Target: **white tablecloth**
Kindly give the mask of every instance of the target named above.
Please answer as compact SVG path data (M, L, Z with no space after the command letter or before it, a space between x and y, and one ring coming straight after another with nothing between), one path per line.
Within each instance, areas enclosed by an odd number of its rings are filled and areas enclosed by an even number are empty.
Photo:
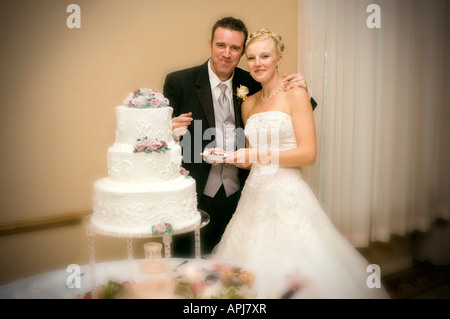
M67 284L76 283L73 279L75 274L74 270L62 269L41 274L22 279L0 286L0 299L65 299L82 298L88 292L92 290L91 271L90 265L80 265L79 287L68 288ZM133 260L131 264L127 259L123 261L118 261L99 263L95 263L95 281L96 285L106 284L109 279L120 283L133 280L138 281L142 275L139 271L138 265L145 260ZM172 258L170 266L175 267L181 264L185 259ZM179 267L180 271L193 264L197 261L189 258L188 262ZM208 264L207 260L201 260L201 264Z

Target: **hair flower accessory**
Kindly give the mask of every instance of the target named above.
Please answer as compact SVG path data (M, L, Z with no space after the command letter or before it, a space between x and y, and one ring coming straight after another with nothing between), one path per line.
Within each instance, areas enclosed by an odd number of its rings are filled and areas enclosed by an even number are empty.
M169 99L165 98L163 94L148 88L140 88L128 94L127 97L122 102L129 107L134 108L139 108L143 109L148 108L156 108L169 106Z
M241 100L245 101L249 92L249 89L245 86L241 85L237 88L236 93L236 97Z

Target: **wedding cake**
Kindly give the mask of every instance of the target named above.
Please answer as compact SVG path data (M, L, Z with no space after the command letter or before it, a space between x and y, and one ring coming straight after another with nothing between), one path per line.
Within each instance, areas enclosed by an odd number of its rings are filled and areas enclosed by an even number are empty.
M130 93L124 101L124 105L116 107L116 116L117 122L115 143L108 149L107 159L108 165L108 177L95 181L93 195L93 213L90 221L95 227L105 232L135 235L150 234L161 225L168 225L172 231L178 231L193 227L200 223L201 216L197 209L197 203L195 181L181 166L181 146L172 138L171 121L173 109L169 105L169 101L160 93L147 88L143 88Z

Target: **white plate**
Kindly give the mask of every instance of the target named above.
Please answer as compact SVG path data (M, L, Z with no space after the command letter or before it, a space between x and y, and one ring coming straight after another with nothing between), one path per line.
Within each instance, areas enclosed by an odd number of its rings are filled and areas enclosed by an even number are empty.
M223 162L226 157L230 155L229 154L223 153L210 153L207 151L201 154L208 162Z

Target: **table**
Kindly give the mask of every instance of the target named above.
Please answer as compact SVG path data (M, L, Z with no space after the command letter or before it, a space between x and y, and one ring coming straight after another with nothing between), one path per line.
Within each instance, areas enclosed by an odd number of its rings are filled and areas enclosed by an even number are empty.
M131 266L133 259L132 253L133 247L132 240L135 238L161 238L164 244L165 256L166 261L169 262L171 258L171 250L172 236L193 232L195 236L195 251L196 259L201 259L200 234L200 229L204 227L209 223L210 219L208 214L202 210L198 210L201 217L199 223L183 230L176 230L169 234L154 234L150 233L146 234L137 234L113 233L104 231L94 226L91 222L92 214L83 219L83 224L87 232L89 249L89 256L91 271L91 276L92 288L97 286L96 272L95 267L96 267L95 252L95 236L100 235L115 238L123 238L127 240L127 254L128 262ZM97 292L95 288L93 291L93 298L97 298ZM130 272L133 276L135 272L130 265Z
M90 265L68 265L67 269L60 269L22 279L0 286L0 299L66 299L83 298L87 292L92 291L91 269ZM121 282L140 279L138 268L146 259L136 259L131 263L127 260L121 260L101 263L97 263L95 269L95 276L98 284L105 284L110 280ZM190 259L172 258L170 261L171 267L179 269L195 263L196 259ZM202 260L203 264L209 261ZM130 273L130 265L133 269ZM75 282L77 278L79 278L79 282Z

